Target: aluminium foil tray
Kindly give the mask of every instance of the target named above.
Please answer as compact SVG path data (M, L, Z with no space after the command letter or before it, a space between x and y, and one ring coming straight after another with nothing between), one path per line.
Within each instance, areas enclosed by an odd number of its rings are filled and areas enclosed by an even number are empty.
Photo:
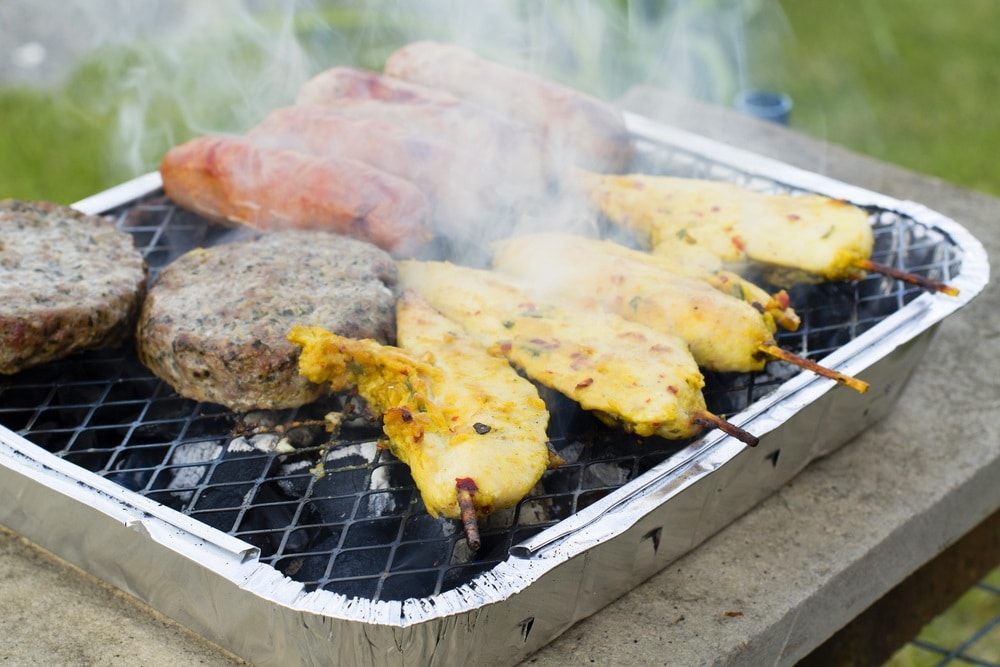
M683 555L792 478L812 460L834 450L890 412L942 320L968 303L987 285L989 267L983 246L957 223L918 204L893 199L627 114L628 127L655 170L657 154L668 149L689 175L736 181L760 190L814 192L848 200L871 211L874 219L906 220L906 233L888 232L892 244L903 247L896 262L908 270L908 243L920 244L922 268L961 290L959 297L884 288L894 311L823 352L819 362L870 382L871 389L864 395L804 372L782 377L728 419L760 437L760 446L751 449L715 430L682 446L613 491L509 547L507 557L463 584L428 596L375 600L302 585L263 560L260 548L55 455L11 429L0 427L0 522L88 572L125 591L237 655L260 665L334 664L395 665L514 664ZM161 181L154 172L75 204L87 213L103 213L159 190ZM4 384L0 380L0 411L4 403Z

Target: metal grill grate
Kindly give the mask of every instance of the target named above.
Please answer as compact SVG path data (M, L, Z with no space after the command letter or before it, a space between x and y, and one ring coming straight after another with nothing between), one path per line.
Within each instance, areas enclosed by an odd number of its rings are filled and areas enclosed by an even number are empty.
M62 458L260 548L261 560L304 585L377 601L430 596L468 582L507 557L510 548L620 488L690 443L639 438L608 430L563 397L543 392L552 413L549 437L567 464L546 474L537 488L515 508L494 514L482 525L482 547L475 555L468 551L458 523L427 516L406 467L377 445L380 431L347 400L335 397L292 411L236 415L220 407L181 398L140 364L132 347L89 353L0 380L0 423ZM781 334L778 341L785 348L818 360L858 336L921 294L918 288L874 276L859 282L800 286L791 290L792 301L803 320L798 332ZM134 236L153 273L190 248L224 242L234 231L177 208L158 191L107 213ZM962 259L943 235L893 211L872 210L877 246L872 259L944 281L957 272ZM706 376L708 409L721 415L740 412L798 371L775 361L762 373ZM635 170L722 179L767 191L788 191L784 186L710 163L695 154L658 148L640 151ZM331 440L323 425L326 414L339 411L347 415L338 436Z

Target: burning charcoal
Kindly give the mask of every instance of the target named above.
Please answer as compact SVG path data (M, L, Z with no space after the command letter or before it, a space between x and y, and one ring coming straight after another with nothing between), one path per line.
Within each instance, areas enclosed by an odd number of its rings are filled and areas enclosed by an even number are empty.
M545 495L545 489L543 485L544 480L539 483L529 496L529 498L521 502L518 507L517 520L518 525L524 526L545 523L553 520L552 513L552 500L544 497L540 498L536 497Z
M587 467L584 473L584 477L583 484L584 488L590 488L613 487L619 486L627 482L631 474L631 470L620 465L614 462L603 462L593 464Z
M434 540L430 541L412 542L400 544L393 555L390 571L395 572L403 571L410 575L411 571L439 567L448 562L450 550L449 543L443 540Z
M199 484L207 469L207 465L193 465L211 461L217 458L221 452L222 446L218 441L202 441L179 445L174 450L169 462L170 466L175 466L172 478L166 488L173 490L171 494L185 502L189 502L194 492L194 488Z
M376 545L388 545L397 539L401 521L398 517L383 520L361 521L351 524L343 542L344 548L366 547Z
M312 447L317 445L317 439L319 435L325 433L324 428L315 423L298 425L285 431L283 440L289 445L296 449Z
M371 490L388 489L392 486L389 479L389 466L372 467L378 456L378 446L374 441L333 448L327 455L324 465L324 475L314 484L311 502L326 522L331 507L325 507L329 502L334 510L333 515L338 518L341 514L343 503L338 497L349 496L356 496ZM392 512L396 507L392 494L367 494L359 507L359 514L367 516L377 516ZM342 517L333 520L343 521Z
M509 529L513 524L516 507L510 507L490 513L487 517L480 519L480 530L500 530Z
M438 581L439 573L435 571L406 571L399 575L386 577L383 582L379 596L379 600L405 600L411 598L423 598L433 596L438 590Z
M379 493L367 493L359 506L367 516L377 516L384 515L394 512L400 505L405 505L406 501L397 500L397 494L389 492ZM388 490L392 488L391 477L391 466L381 465L372 470L369 486L372 490ZM411 493L407 491L403 493L408 497Z
M479 550L472 550L465 539L456 540L453 547L451 557L451 564L457 564L478 561L499 561L506 558L508 548L507 537L505 533L496 533L492 534L482 534Z
M381 547L377 548L364 548L344 550L339 553L329 574L330 578L350 578L370 576L377 576L385 570L390 554L390 547Z
M570 440L557 449L557 451L564 461L564 465L576 463L579 460L585 449L585 444L578 440Z
M165 447L134 447L125 449L124 454L117 459L113 467L114 472L109 473L106 478L132 491L141 491L146 489L164 462L165 452ZM163 479L161 475L158 479L159 484L151 488L163 488Z
M204 483L207 487L198 494L188 511L198 519L225 532L233 532L239 529L241 509L248 514L255 510L251 505L261 482L267 476L276 458L251 448L242 438L232 441L215 465L211 466Z
M260 548L266 554L276 553L280 549L287 553L298 553L307 549L311 540L311 531L305 527L289 531L288 528L295 522L295 507L274 483L266 483L261 485L253 500L254 506L247 511L240 526L240 537ZM287 534L282 545L282 536Z
M275 482L288 497L300 498L308 492L309 484L313 477L313 461L305 458L283 461L279 468L280 476Z

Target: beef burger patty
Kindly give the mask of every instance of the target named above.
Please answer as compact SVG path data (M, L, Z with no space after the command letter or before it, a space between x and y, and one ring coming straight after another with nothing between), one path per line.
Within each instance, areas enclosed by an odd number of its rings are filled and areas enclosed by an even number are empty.
M81 351L119 345L131 335L147 281L147 267L131 236L120 230L108 219L86 215L71 208L46 202L28 202L8 199L0 201L0 373L10 374Z
M387 344L395 339L394 296L389 286L396 282L396 266L388 254L371 244L323 231L286 231L190 251L164 268L146 296L137 327L137 349L140 360L184 397L219 404L236 411L289 408L310 402L329 392L328 386L311 383L298 373L298 349L285 338L294 324L322 326L347 337L376 339Z

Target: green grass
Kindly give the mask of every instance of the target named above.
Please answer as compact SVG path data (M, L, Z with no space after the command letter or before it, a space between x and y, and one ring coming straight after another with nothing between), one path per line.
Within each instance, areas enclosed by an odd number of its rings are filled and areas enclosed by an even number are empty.
M987 27L1000 21L1000 5L993 0L840 0L783 0L791 32L785 76L787 89L795 99L794 126L805 132L922 173L926 173L975 190L1000 195L1000 169L995 160L1000 144L1000 117L995 108L1000 82L1000 42Z
M63 203L68 203L103 189L117 177L106 161L107 128L103 121L81 116L64 106L56 96L31 90L0 90L0 196L24 199L49 199Z

